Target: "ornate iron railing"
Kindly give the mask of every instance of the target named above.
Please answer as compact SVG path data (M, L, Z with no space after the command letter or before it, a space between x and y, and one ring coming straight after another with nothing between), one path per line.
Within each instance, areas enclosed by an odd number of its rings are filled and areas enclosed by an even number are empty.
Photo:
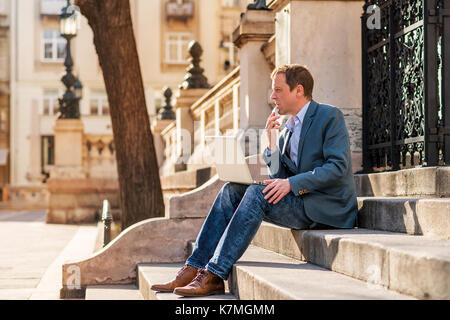
M432 166L450 164L450 88L445 88L450 85L450 0L366 0L362 20L363 136L363 167L365 172L371 172L379 168L387 170L397 170L415 165Z

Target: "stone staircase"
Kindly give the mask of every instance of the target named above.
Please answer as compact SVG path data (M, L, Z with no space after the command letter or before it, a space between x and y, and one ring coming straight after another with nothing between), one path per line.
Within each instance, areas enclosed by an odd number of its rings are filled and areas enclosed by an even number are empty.
M357 227L353 229L327 230L293 230L266 223L262 224L248 250L234 266L227 283L225 295L197 299L412 299L450 299L450 167L433 167L372 174L355 175L359 207ZM149 289L153 283L170 280L183 264L179 262L173 263L137 263L136 268L137 278L133 288L137 297L152 300L180 299L175 294L156 293ZM202 195L211 194L211 188L217 191L221 184L210 181L209 186L194 190L189 195L198 202L190 202L188 198L170 199L178 202L178 219L194 212L195 206L208 207L205 203L199 203ZM182 202L190 205L185 215L181 214ZM96 287L87 287L86 298L92 297L91 293ZM186 248L188 255L192 248L192 238ZM105 294L106 299L114 295Z
M393 292L376 285L370 286L363 282L304 261L300 261L257 246L251 245L238 262L234 265L233 270L226 284L226 294L207 297L199 297L194 299L235 300L286 300L319 299L411 299L411 297ZM139 274L139 287L144 299L155 300L167 300L184 299L176 295L169 293L161 293L150 290L152 284L170 280L182 266L182 264L144 264L138 266Z

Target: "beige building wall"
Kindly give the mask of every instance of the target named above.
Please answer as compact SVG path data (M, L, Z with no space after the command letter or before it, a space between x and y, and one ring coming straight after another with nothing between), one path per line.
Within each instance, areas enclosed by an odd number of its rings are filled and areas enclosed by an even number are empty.
M360 18L363 12L364 0L274 0L269 3L276 13L276 66L286 63L298 63L307 66L315 79L313 99L321 103L334 105L343 111L350 136L353 166L358 169L362 163L362 94L361 55L361 22Z
M42 151L41 145L43 136L52 136L56 117L48 112L49 100L53 99L53 105L57 107L56 98L61 97L64 89L60 80L65 72L63 61L48 62L42 60L43 50L43 35L46 30L58 30L58 15L43 15L41 7L44 0L29 0L25 1L5 0L10 6L10 11L14 17L11 23L13 37L10 50L12 75L11 83L12 89L11 104L13 108L11 116L11 185L41 184L43 177L41 173ZM183 80L189 63L178 63L168 62L166 58L166 48L169 33L178 34L182 32L190 35L192 39L200 42L204 51L201 64L212 86L233 69L232 65L225 71L225 60L234 60L234 65L238 65L237 56L230 58L230 52L238 53L236 49L226 47L222 40L226 39L239 22L240 14L245 8L249 0L194 0L194 13L192 18L181 21L166 18L166 0L130 0L136 40L139 54L149 114L154 118L157 108L163 103L162 88L167 85L174 91ZM83 84L83 98L80 104L80 111L86 134L92 136L112 135L111 121L109 115L91 114L91 100L95 100L104 105L107 104L102 74L93 42L93 34L84 16L78 34L72 42L72 52L74 63L74 74L78 76Z
M9 158L9 130L10 126L9 122L10 112L10 72L9 67L10 63L9 54L10 32L9 1L4 0L0 0L0 188L2 188L9 183L9 171L10 167Z

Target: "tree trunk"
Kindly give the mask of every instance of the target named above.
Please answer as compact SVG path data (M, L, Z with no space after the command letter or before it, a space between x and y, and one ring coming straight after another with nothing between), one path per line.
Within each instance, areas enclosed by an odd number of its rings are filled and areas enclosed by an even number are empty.
M110 107L119 181L122 230L137 222L150 218L164 216L164 205L157 162L146 104L141 72L132 23L129 0L77 0L77 4L80 8L82 14L87 18L94 35L94 42L102 70Z

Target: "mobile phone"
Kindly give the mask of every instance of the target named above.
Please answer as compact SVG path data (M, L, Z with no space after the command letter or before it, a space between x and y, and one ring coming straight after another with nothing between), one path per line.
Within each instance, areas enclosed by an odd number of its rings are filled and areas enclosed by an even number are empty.
M272 111L272 113L275 113L275 116L279 116L280 115L279 112L278 108L276 105L275 107Z

